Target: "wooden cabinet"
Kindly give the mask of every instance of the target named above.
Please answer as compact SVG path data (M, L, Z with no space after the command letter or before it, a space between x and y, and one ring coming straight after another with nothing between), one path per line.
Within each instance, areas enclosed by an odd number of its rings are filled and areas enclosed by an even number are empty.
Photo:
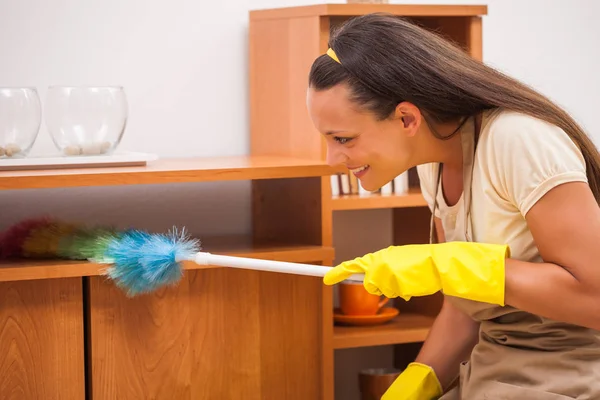
M53 260L18 260L0 264L0 398L5 399L220 399L334 399L334 352L339 349L395 344L398 365L409 362L426 336L439 307L439 295L396 304L402 311L395 321L382 326L354 328L333 326L333 291L319 278L185 264L185 275L179 285L130 299L102 275L103 266L88 262ZM45 188L58 188L226 181L251 181L252 231L248 236L202 237L204 250L224 254L331 266L334 261L332 214L349 210L393 208L394 243L421 243L428 239L429 212L416 186L407 195L384 197L331 196L329 176L337 170L325 164L325 145L307 117L305 102L307 75L312 61L326 50L330 28L354 16L377 11L404 15L457 41L476 57L481 58L481 15L486 14L486 6L446 6L370 4L321 4L312 6L250 11L249 54L251 152L248 156L160 160L143 167L101 168L0 172L0 190L37 190L35 195L43 197Z
M0 265L0 398L5 399L212 399L239 399L320 398L324 331L331 330L330 298L319 277L299 276L197 265L191 262L184 263L185 274L180 284L146 295L129 298L101 273L106 266L89 262L56 260L11 260ZM253 181L260 190L253 193L254 235L202 237L203 250L219 254L313 264L331 264L335 250L321 242L320 179L333 171L321 161L279 156L245 156L160 160L143 167L103 168L0 172L0 190L21 190L68 187L158 184L176 182Z

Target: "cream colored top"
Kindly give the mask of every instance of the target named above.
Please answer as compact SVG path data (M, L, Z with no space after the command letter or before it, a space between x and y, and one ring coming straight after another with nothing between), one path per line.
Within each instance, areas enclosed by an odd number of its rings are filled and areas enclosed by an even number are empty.
M587 182L585 162L581 153L564 131L547 123L519 113L496 110L485 115L483 121L473 167L472 195L471 199L474 240L480 242L510 244L512 258L533 261L541 261L524 218L533 205L552 188L565 182L576 181ZM455 229L462 226L456 221L464 202L464 193L456 205L447 207L440 187L438 191L438 209L435 216L441 217L446 237L452 237ZM437 165L428 164L417 167L424 197L431 208L437 175ZM473 135L473 123L468 123L461 131L461 135Z
M464 162L464 191L458 203L449 207L445 202L440 183L438 190L436 216L441 218L446 241L470 241L510 245L511 258L534 262L542 261L524 216L546 192L558 185L573 181L587 182L585 163L581 153L564 131L548 123L519 113L495 109L484 114L476 151L474 153L473 118L460 130ZM525 399L557 399L556 394L581 398L600 398L600 342L596 331L557 322L521 311L509 306L504 307L457 298L449 297L451 301L477 321L482 321L479 345L475 347L469 363L464 364L461 373L462 399L494 398L500 393ZM424 197L432 209L438 164L425 164L417 168Z

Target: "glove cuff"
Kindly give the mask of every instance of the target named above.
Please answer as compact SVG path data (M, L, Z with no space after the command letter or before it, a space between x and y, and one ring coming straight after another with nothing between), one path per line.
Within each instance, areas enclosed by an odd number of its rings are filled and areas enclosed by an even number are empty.
M465 242L446 242L432 246L432 257L440 278L443 294L503 306L505 305L505 266L506 258L510 257L510 248L506 245Z
M437 377L433 368L428 365L422 363L416 362L411 362L408 367L416 372L418 371L423 381L425 386L431 387L436 396L442 396L443 392L442 386Z
M430 366L416 362L412 362L407 367L393 383L382 397L381 400L433 400L438 398L443 394L443 390L434 370Z

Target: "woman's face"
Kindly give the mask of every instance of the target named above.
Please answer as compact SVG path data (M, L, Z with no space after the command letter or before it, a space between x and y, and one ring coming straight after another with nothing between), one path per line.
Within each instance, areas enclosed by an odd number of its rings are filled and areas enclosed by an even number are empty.
M349 91L345 85L337 85L330 89L322 91L307 90L307 107L314 126L325 138L327 145L327 162L331 165L343 164L359 179L363 188L370 191L376 190L413 166L412 157L416 144L416 134L419 128L421 119L417 108L407 103L401 103L397 108L395 114L384 120L378 121L373 114L360 109L348 100Z

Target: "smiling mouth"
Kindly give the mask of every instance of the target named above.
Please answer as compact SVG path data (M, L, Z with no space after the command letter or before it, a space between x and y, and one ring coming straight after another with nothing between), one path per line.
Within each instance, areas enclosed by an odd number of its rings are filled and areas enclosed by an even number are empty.
M365 165L357 168L349 168L349 169L353 174L357 176L360 175L366 171L370 166L369 165Z

